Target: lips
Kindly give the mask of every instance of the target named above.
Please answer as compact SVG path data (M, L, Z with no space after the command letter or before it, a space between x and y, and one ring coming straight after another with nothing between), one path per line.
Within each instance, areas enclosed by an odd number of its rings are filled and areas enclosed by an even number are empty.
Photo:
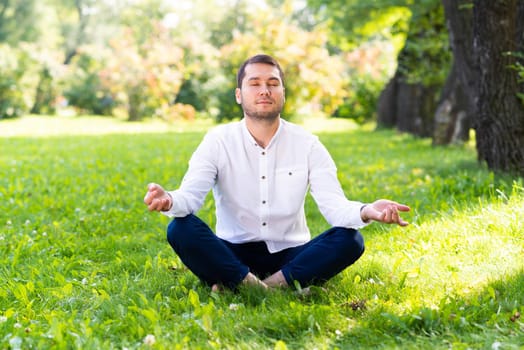
M274 103L270 100L259 100L255 102L258 104L270 104Z

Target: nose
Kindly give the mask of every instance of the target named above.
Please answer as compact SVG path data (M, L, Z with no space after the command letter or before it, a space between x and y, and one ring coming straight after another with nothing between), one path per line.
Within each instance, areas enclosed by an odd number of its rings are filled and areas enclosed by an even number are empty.
M261 95L266 95L266 96L270 95L270 90L268 86L269 85L261 85L259 93Z

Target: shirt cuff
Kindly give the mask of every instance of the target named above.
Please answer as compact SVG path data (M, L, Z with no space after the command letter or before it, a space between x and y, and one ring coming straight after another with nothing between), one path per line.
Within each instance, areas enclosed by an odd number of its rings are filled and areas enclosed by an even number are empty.
M175 215L175 205L174 198L172 192L174 191L168 191L167 193L171 200L171 206L168 210L164 211L160 211L160 213L168 217L174 217Z

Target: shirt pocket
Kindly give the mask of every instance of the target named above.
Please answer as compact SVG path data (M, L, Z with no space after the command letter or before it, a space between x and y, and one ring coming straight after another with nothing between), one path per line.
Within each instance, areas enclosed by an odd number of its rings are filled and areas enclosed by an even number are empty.
M308 187L308 173L307 169L296 167L288 167L284 168L280 168L276 169L275 174L274 192L277 206L282 211L287 214L294 214L301 209Z

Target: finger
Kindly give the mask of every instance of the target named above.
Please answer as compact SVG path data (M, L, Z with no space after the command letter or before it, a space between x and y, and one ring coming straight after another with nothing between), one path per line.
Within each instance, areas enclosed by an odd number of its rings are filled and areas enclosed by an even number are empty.
M393 205L388 207L389 217L389 223L393 223L397 221L398 219L398 213L395 205Z
M169 199L165 198L162 198L158 199L154 199L150 205L148 207L149 210L152 211L166 211L169 203Z
M154 197L151 193L154 188L155 184L153 183L149 183L147 186L147 191L144 197L144 203L149 205Z
M160 200L160 204L161 204L159 208L160 211L165 211L167 206L168 206L169 200L167 198L163 198Z
M410 224L402 219L400 219L398 223L400 226L407 226Z
M144 198L144 203L148 205L151 204L151 199L150 192L147 192Z
M382 222L386 223L390 223L391 221L391 212L389 208L390 207L386 207L383 211L383 215Z
M148 207L149 210L152 211L159 211L161 207L161 201L160 201L157 199L153 199L151 203Z
M144 203L148 205L152 204L152 203L157 196L157 191L153 190L149 190L146 194L144 198Z
M397 210L405 212L410 211L410 207L406 205L402 204L397 204L396 206Z
M391 211L391 223L399 223L400 219L398 212L396 209L397 208L392 208Z

